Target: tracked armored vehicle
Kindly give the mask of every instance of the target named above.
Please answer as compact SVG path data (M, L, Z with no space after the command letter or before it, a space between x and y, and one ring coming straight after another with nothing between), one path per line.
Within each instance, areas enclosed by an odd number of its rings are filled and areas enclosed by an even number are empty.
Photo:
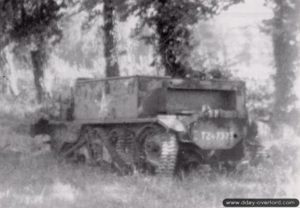
M148 172L157 174L172 175L174 171L181 168L185 169L194 165L205 164L234 163L244 157L244 145L250 137L250 126L245 105L245 84L240 81L185 79L170 78L166 77L132 76L101 79L78 79L75 86L72 104L68 111L71 116L67 119L44 121L47 131L51 136L51 147L60 156L77 161L84 161L90 164L96 164L101 166L112 165L122 173L127 173L137 170L141 172ZM62 108L61 113L63 118L66 111Z

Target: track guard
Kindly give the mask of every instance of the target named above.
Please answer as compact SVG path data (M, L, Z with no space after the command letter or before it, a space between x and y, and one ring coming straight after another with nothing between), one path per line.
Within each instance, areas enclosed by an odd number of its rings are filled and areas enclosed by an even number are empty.
M180 132L182 133L187 132L186 126L183 123L183 122L178 119L177 118L175 115L160 115L156 118L158 119L158 123L160 124L167 129L170 129L176 132Z

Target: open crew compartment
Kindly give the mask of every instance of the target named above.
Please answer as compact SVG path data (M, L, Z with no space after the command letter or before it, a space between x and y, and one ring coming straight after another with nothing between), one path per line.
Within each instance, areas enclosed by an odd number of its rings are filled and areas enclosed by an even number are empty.
M107 118L111 119L120 118L140 118L153 117L159 114L179 114L185 111L201 111L203 106L207 106L211 109L221 109L225 111L236 111L240 117L246 115L245 102L245 86L243 82L237 81L208 80L190 79L174 79L166 77L138 76L132 76L128 77L120 77L101 79L81 79L77 81L75 89L74 102L74 115L75 119L103 119Z

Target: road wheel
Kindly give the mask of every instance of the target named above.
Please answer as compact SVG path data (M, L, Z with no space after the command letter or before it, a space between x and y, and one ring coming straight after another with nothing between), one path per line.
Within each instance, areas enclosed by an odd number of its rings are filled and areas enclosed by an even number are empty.
M113 142L115 146L117 152L124 162L129 165L133 165L134 164L135 144L135 133L129 129L123 128L115 128L110 132L111 138L111 140L115 141Z
M86 137L88 149L88 155L90 163L94 165L101 165L104 159L103 155L104 149L104 140L106 136L105 132L103 129L99 128L94 128L92 129L90 128Z

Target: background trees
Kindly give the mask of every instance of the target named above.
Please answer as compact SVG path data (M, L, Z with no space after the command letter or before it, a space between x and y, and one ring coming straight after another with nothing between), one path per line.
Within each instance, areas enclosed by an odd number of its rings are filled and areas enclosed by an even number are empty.
M299 40L297 40L299 34L300 24L300 0L283 1L279 0L274 0L269 2L273 7L274 17L267 22L272 36L274 59L276 72L274 76L275 91L274 95L273 122L286 123L295 123L298 118L299 114L295 110L295 95L293 92L293 88L296 77L295 78L296 69L299 65Z
M268 32L269 37L259 31L260 26L252 24L245 26L231 28L235 19L222 20L222 15L228 13L224 10L230 7L229 11L242 5L242 0L229 0L225 1L205 0L198 1L184 0L180 1L170 0L134 0L130 1L120 0L38 0L0 0L0 62L1 84L3 92L12 92L25 80L32 84L32 88L24 87L27 91L36 89L36 96L38 101L42 101L45 96L45 86L48 82L46 78L50 78L53 85L58 88L65 89L59 86L59 81L65 83L60 76L64 73L64 77L74 74L73 79L79 76L118 76L122 74L139 74L144 73L157 75L157 69L169 76L180 77L184 76L192 70L208 71L217 67L223 73L228 71L234 73L234 78L238 77L251 83L250 74L274 74L274 77L269 77L267 83L263 80L256 80L258 87L248 84L250 102L263 103L261 109L272 109L275 121L288 122L296 114L292 107L294 103L292 93L299 54L297 47L298 41L297 37L299 1L294 0L286 1L268 0L270 10L275 16L263 24L263 29ZM18 68L33 70L34 78L29 81L29 77L24 76L18 81L10 79L20 72L12 66L17 63L27 65ZM237 10L232 14L240 23L246 18L249 22L257 18L255 11L244 19L242 12ZM269 89L274 80L274 89ZM154 57L148 56L153 52L154 48ZM253 0L246 0L247 5ZM258 105L252 105L256 110ZM133 59L127 62L123 60L128 59ZM275 96L269 96L271 92ZM7 75L11 76L2 78Z
M47 61L47 48L49 44L54 44L60 40L62 34L60 29L58 26L58 21L61 17L60 10L64 6L64 2L59 4L54 0L2 0L0 3L1 18L0 22L1 38L0 50L11 43L17 44L13 50L17 50L17 47L27 47L32 64L34 77L34 82L37 94L36 96L39 103L43 101L45 95L45 91L43 86L44 72L44 68Z
M139 26L136 31L140 32L146 25L154 30L154 33L150 35L144 35L143 38L148 43L154 44L156 48L156 55L160 56L155 61L156 66L162 65L165 70L165 75L176 77L184 77L188 72L192 70L188 61L190 53L193 48L191 44L191 32L192 26L198 22L198 21L207 19L217 14L221 11L226 9L232 5L241 2L241 0L216 1L212 0L196 1L185 0L183 1L161 0L156 1L146 0L137 0L131 10L140 18Z

